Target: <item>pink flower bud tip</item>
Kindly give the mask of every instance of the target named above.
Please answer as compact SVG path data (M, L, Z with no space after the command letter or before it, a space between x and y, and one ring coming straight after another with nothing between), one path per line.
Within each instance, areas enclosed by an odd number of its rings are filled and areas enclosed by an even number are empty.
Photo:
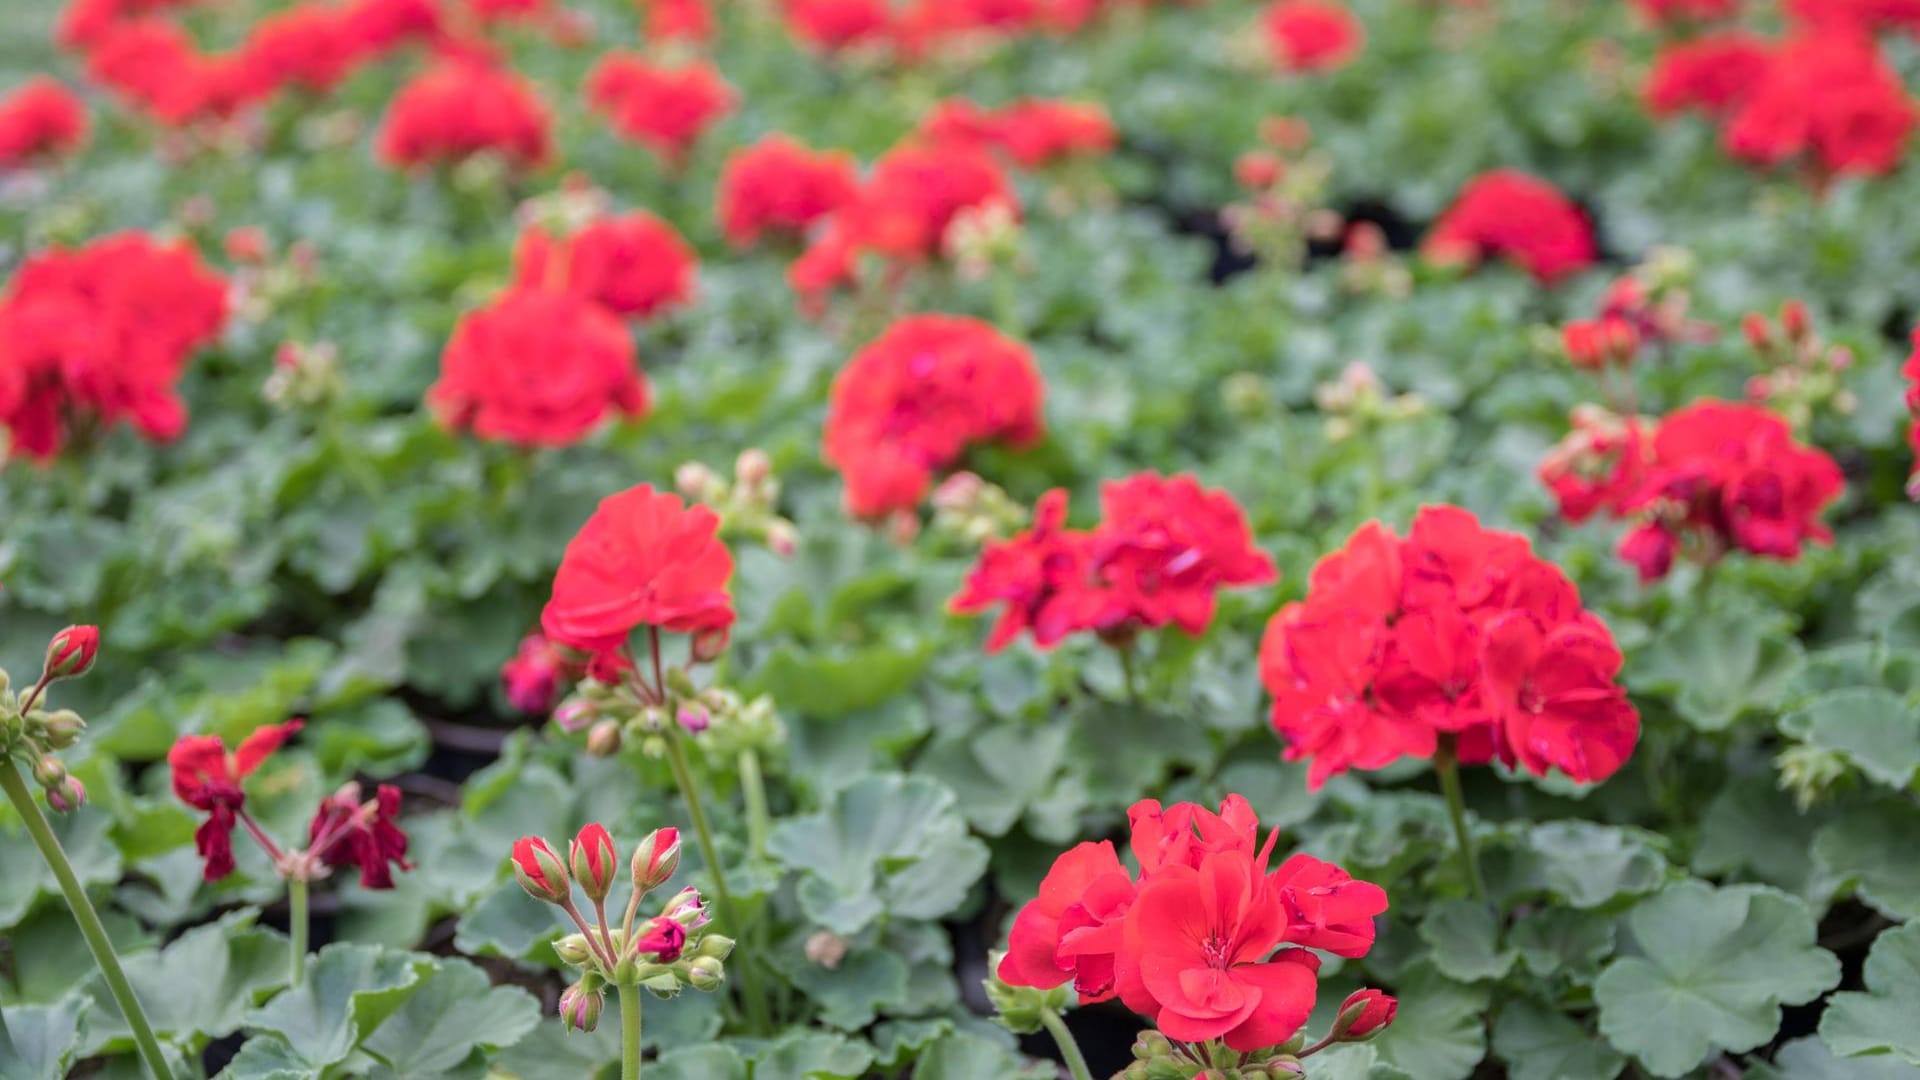
M85 674L94 664L99 649L99 629L92 625L78 625L68 627L55 634L49 643L44 664L44 676L48 681L77 677Z
M57 785L46 790L46 796L49 807L55 811L64 813L76 810L86 802L86 792L84 786L77 778L68 775Z
M536 837L522 837L513 844L512 857L515 876L526 891L537 899L550 903L563 904L570 898L571 884L564 864L543 839Z
M1343 1003L1332 1028L1342 1042L1364 1041L1387 1027L1397 1015L1397 1000L1376 989L1362 989L1351 994Z
M591 823L581 829L570 845L569 860L572 874L589 898L596 901L603 900L611 892L617 873L618 856L613 840L603 825Z
M662 886L673 876L679 865L681 850L681 842L677 828L667 827L655 831L643 840L635 851L630 868L638 889L643 893Z

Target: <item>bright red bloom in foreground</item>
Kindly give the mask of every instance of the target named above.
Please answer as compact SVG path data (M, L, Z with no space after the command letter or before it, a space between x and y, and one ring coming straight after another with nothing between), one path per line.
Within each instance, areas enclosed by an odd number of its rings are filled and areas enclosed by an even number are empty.
M1196 1042L1223 1040L1235 1050L1261 1050L1284 1043L1304 1025L1316 999L1319 958L1308 949L1326 949L1351 958L1366 955L1375 939L1374 919L1388 908L1385 891L1307 855L1293 855L1277 870L1268 871L1277 829L1260 845L1257 820L1243 797L1230 794L1216 813L1203 806L1145 801L1130 809L1131 845L1141 867L1138 881L1129 876L1110 842L1082 843L1059 857L1042 883L1038 897L1018 912L997 975L1009 985L1050 988L1073 982L1083 1004L1118 996L1170 1038Z
M611 415L642 416L648 408L647 389L636 365L633 343L625 327L603 308L569 293L536 289L510 291L489 306L464 315L443 352L441 376L427 393L427 403L448 427L523 446L563 446L579 441Z
M159 244L140 233L122 233L71 251L54 247L25 261L0 301L0 424L9 428L13 452L44 460L59 452L72 418L89 414L108 426L125 421L149 439L163 442L178 437L186 426L186 411L174 387L194 352L217 337L226 319L226 282L202 265L195 251L181 244Z
M412 79L396 95L376 139L376 155L389 166L405 168L428 164L452 164L480 152L492 152L512 166L532 168L545 164L551 153L549 113L531 86L513 75L472 61L443 61Z
M1403 756L1430 757L1450 738L1461 761L1480 764L1495 757L1543 776L1550 766L1583 783L1603 780L1617 770L1637 739L1639 717L1614 679L1620 658L1604 625L1582 607L1575 587L1558 568L1534 555L1524 536L1485 529L1466 511L1451 507L1422 508L1405 540L1375 521L1357 530L1346 547L1315 566L1305 600L1284 607L1269 623L1260 656L1261 679L1275 699L1271 722L1285 741L1287 760L1310 760L1309 785L1315 788L1346 768L1379 768ZM1532 652L1518 648L1516 615L1538 629L1544 641ZM1572 699L1559 696L1574 683L1569 673L1581 664L1588 679Z
M1006 541L989 544L949 608L957 614L976 614L1000 604L1005 606L985 645L990 653L1005 647L1023 630L1031 632L1038 647L1048 648L1073 633L1090 631L1109 636L1174 625L1191 634L1200 635L1211 621L1219 588L1265 584L1276 578L1270 559L1253 547L1245 516L1228 493L1202 488L1192 476L1165 477L1146 471L1102 488L1103 520L1090 533L1065 529L1066 492L1050 491L1036 507L1033 528Z
M374 799L363 802L360 785L351 782L339 791L323 800L309 826L309 852L327 866L338 868L352 866L359 869L361 886L377 890L394 888L393 869L412 870L406 856L410 841L397 822L402 795L398 787L384 784L378 787Z
M1732 549L1781 560L1796 560L1806 542L1828 543L1832 537L1818 516L1840 494L1845 483L1838 467L1824 451L1796 442L1786 421L1761 406L1704 400L1663 418L1653 438L1644 483L1620 508L1623 514L1640 516L1642 524L1622 540L1621 555L1636 565L1644 581L1664 576L1676 556L1687 546L1709 563Z
M624 215L599 219L558 243L542 227L531 226L522 233L515 254L515 283L518 288L564 291L590 301L614 313L645 319L693 301L698 260L691 246L666 222L646 211L634 211Z
M587 77L586 96L593 108L608 118L618 135L646 146L669 162L678 162L709 127L734 109L737 99L734 90L709 63L694 62L675 67L658 66L635 54L611 53L601 59Z
M1691 108L1717 116L1733 110L1765 79L1773 63L1772 50L1762 38L1740 31L1728 31L1663 45L1648 76L1644 92L1649 109L1657 115L1667 115Z
M1900 161L1916 120L1913 105L1898 74L1886 64L1871 39L1845 32L1829 32L1789 41L1780 49L1764 77L1746 97L1723 131L1723 143L1736 157L1772 166L1804 154L1827 174L1880 174L1892 170Z
M1288 72L1311 72L1337 69L1350 62L1363 46L1365 38L1364 27L1347 7L1324 0L1278 0L1266 9L1262 21L1269 52L1275 64Z
M601 656L619 656L634 628L644 625L676 634L726 629L735 617L727 585L733 569L732 555L718 537L720 519L708 506L686 506L678 496L642 485L605 498L567 547L541 620L544 632L556 644Z
M87 114L80 100L60 83L50 78L40 77L29 81L0 99L0 169L18 167L38 159L58 157L72 152L84 144L88 133Z
M1546 285L1593 264L1597 255L1592 227L1581 209L1549 183L1516 170L1497 170L1483 174L1470 182L1427 234L1422 250L1431 260L1469 263L1498 256L1513 261Z
M858 195L859 183L855 158L843 151L814 151L777 133L735 153L727 160L718 185L718 216L728 241L737 247L751 246L766 231L801 236L808 228L851 202Z
M854 516L869 518L916 507L931 485L935 473L953 465L972 444L999 441L1022 447L1038 439L1044 428L1042 380L1028 350L981 320L947 315L916 315L900 320L857 354L833 381L823 444L823 454L846 478L846 505Z
M997 110L984 109L963 98L945 101L920 125L920 134L930 143L1001 152L1022 168L1041 168L1066 158L1105 155L1114 148L1118 135L1105 109L1098 104L1040 99L1024 99Z
M207 735L181 736L168 753L173 793L185 804L210 815L195 831L196 848L205 862L204 879L211 882L229 875L235 867L230 834L239 822L246 798L241 782L304 726L297 719L283 724L260 726L230 754L220 737Z

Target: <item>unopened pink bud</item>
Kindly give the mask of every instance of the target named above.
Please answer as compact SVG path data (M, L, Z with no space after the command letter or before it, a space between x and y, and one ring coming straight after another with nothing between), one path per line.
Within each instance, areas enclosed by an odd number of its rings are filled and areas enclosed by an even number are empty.
M692 659L696 663L712 663L725 653L730 640L729 628L721 627L697 632L691 638L690 647Z
M681 842L677 828L667 827L656 830L640 842L634 853L630 868L637 888L643 893L664 885L678 869L681 852Z
M1805 304L1795 298L1785 302L1781 309L1781 324L1788 341L1798 343L1805 340L1810 331L1810 320Z
M99 629L92 625L78 625L68 627L55 634L49 643L44 662L44 678L49 681L77 677L85 674L94 664L99 649Z
M46 797L49 807L57 812L70 812L77 809L86 802L86 791L83 784L76 778L69 775L62 780L60 784L46 790Z
M681 708L677 715L677 721L681 728L690 734L698 734L707 730L711 725L711 715L703 706L692 705Z
M1331 1029L1337 1040L1344 1042L1355 1042L1367 1040L1386 1028L1397 1015L1397 1000L1376 989L1363 989L1352 993L1343 1003Z
M597 1026L604 1006L604 994L597 992L589 991L579 984L572 984L562 991L558 1006L558 1013L564 1027L570 1031L593 1032Z
M522 837L513 844L512 855L515 876L524 889L535 898L549 903L563 904L570 899L571 885L565 865L542 838L535 837Z
M603 825L591 823L581 829L570 845L569 859L573 875L589 898L596 901L603 900L611 891L616 877L617 853L613 840Z

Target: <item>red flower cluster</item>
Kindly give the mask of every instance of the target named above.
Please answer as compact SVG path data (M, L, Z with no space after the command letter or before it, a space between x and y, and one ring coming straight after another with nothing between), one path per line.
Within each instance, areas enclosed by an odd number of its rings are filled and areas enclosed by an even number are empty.
M890 37L893 14L891 0L782 0L781 9L788 30L797 39L814 48L831 52L858 46L882 43Z
M302 852L284 853L246 812L243 782L303 727L301 720L257 728L230 753L218 735L181 736L168 753L172 790L183 803L208 815L195 832L196 848L204 861L203 878L210 882L224 878L235 869L231 833L243 824L284 875L312 876L321 867L358 867L364 888L392 889L392 868L412 869L405 857L410 843L396 822L402 793L391 785L380 785L373 800L363 800L359 784L351 783L321 801L308 828L308 847Z
M752 246L765 231L802 237L809 228L851 202L860 191L856 160L844 151L814 151L782 135L773 134L729 157L718 182L718 215L726 238L737 247Z
M1645 478L1648 447L1639 418L1620 418L1600 408L1581 407L1574 409L1570 434L1548 454L1538 469L1539 480L1554 494L1561 516L1573 523L1581 523L1599 511L1617 508L1638 491Z
M1022 168L1037 169L1071 157L1102 156L1112 151L1118 135L1105 109L1096 104L1040 99L1024 99L997 110L986 110L963 98L944 101L920 126L919 132L929 143L1000 152Z
M673 633L701 634L727 630L735 617L727 585L733 569L732 555L718 537L720 518L704 505L686 506L677 496L642 485L606 498L568 545L541 618L543 630L552 643L593 655L599 664L623 666L631 631L643 625Z
M648 39L657 42L682 41L697 45L706 43L712 38L714 31L713 14L706 0L640 0L645 13L645 33Z
M1131 849L1140 869L1136 880L1121 863L1111 841L1083 843L1058 857L1037 894L1016 916L997 976L1008 985L1049 989L1072 982L1082 1004L1119 998L1171 1040L1200 1043L1222 1040L1234 1051L1257 1051L1279 1046L1299 1032L1315 1006L1320 950L1351 959L1366 955L1376 939L1375 919L1389 907L1385 891L1311 855L1296 854L1269 870L1277 828L1260 844L1257 817L1243 797L1229 794L1217 813L1190 802L1167 807L1148 799L1130 808ZM1383 997L1368 1034L1391 1017L1391 1000Z
M64 49L85 51L97 46L111 33L129 23L145 17L158 15L170 9L189 6L197 0L71 0L62 12L56 31L56 41Z
M954 464L971 445L995 440L1022 447L1038 440L1044 429L1042 380L1027 349L978 319L943 315L916 315L900 320L855 356L833 381L823 443L824 458L842 472L846 482L845 502L850 513L866 519L913 510L925 495L936 473Z
M550 119L546 108L530 85L510 73L472 61L446 59L406 83L393 100L377 137L376 150L380 160L396 168L455 163L480 152L492 152L513 166L535 168L545 164L551 153Z
M1485 529L1465 509L1423 507L1404 540L1376 521L1368 524L1313 569L1307 597L1274 615L1259 653L1262 682L1275 698L1272 719L1290 761L1309 760L1310 787L1350 768L1378 769L1401 757L1432 758L1446 739L1461 762L1478 765L1496 758L1541 776L1554 767L1581 783L1603 781L1622 765L1638 740L1639 715L1615 680L1623 659L1606 627L1582 606L1576 588L1558 568L1535 555L1522 535Z
M560 241L538 226L528 227L520 236L515 255L515 288L571 292L618 315L645 319L691 302L694 298L698 257L684 239L666 222L644 210L599 219Z
M1581 209L1548 182L1515 170L1494 170L1471 181L1431 229L1423 244L1423 254L1438 262L1470 262L1501 256L1521 266L1543 284L1551 284L1594 263L1597 255L1593 229Z
M256 80L238 54L216 56L201 53L184 31L170 23L150 18L119 24L105 34L87 55L88 78L113 90L128 105L144 112L162 124L178 126L202 120L225 118L259 99Z
M1333 70L1346 65L1359 53L1365 42L1365 28L1347 7L1327 0L1277 0L1264 11L1262 22L1268 50L1275 65L1289 72L1313 72Z
M1829 543L1832 535L1819 521L1820 512L1840 494L1845 483L1838 467L1825 452L1796 442L1785 420L1759 406L1709 400L1697 402L1662 419L1652 436L1641 483L1617 503L1616 513L1642 522L1622 540L1620 554L1637 568L1643 581L1664 577L1683 548L1690 547L1698 558L1710 563L1732 549L1781 560L1797 559L1806 541Z
M11 432L12 450L44 461L59 452L72 418L90 415L107 427L125 420L150 439L166 441L182 434L187 413L174 388L193 352L217 338L226 319L226 281L206 268L185 244L160 244L140 233L124 233L95 241L78 250L50 249L27 259L0 300L0 420Z
M611 53L601 59L587 77L586 94L590 104L609 119L618 135L647 146L668 163L679 162L707 128L735 108L736 94L712 65L699 61L673 67L659 66L633 54Z
M40 159L58 157L72 152L84 144L88 133L88 119L83 105L73 93L53 79L41 77L30 80L0 100L0 170L23 166Z
M1871 39L1850 32L1834 31L1788 40L1775 54L1764 75L1741 99L1722 132L1724 144L1736 157L1771 166L1804 156L1825 175L1886 173L1898 165L1916 121L1913 105L1898 74L1883 60Z
M518 288L503 295L489 306L463 315L443 353L441 377L428 392L427 403L447 426L523 446L562 446L578 441L613 413L640 417L648 408L648 391L637 369L633 343L624 325L605 309L568 291Z
M1664 45L1656 57L1643 90L1649 110L1662 117L1693 108L1717 117L1731 111L1765 79L1773 61L1770 45L1758 36L1739 31L1727 31Z
M958 614L978 614L997 604L1005 605L985 645L989 652L999 651L1025 630L1044 649L1077 632L1089 631L1120 639L1141 629L1176 625L1191 636L1203 633L1213 618L1219 588L1268 584L1277 578L1271 560L1255 547L1242 510L1227 492L1203 488L1192 476L1145 472L1102 486L1103 520L1091 532L1066 529L1067 493L1061 490L1049 491L1036 506L1033 527L1009 540L988 545L949 607Z

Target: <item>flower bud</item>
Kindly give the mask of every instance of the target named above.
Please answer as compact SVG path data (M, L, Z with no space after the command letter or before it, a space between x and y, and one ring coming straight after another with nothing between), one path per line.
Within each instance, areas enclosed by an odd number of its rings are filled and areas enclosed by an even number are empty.
M46 790L46 798L50 808L58 812L69 812L77 809L85 803L86 793L84 786L77 778L68 775L56 786Z
M53 750L66 749L74 744L85 725L81 717L71 710L62 709L47 715L44 722L43 741L47 748Z
M720 483L719 477L707 465L697 462L687 462L677 467L674 474L675 486L681 495L695 501L707 501L717 493Z
M689 931L700 930L712 921L706 905L697 888L690 886L682 890L671 899L663 910L662 917L677 922Z
M1789 341L1797 344L1805 340L1810 332L1810 320L1805 304L1798 299L1790 299L1782 305L1780 316L1781 324L1786 337Z
M789 522L782 519L775 521L768 525L766 533L766 542L770 550L784 558L792 557L797 551L799 536L796 527Z
M718 988L724 982L724 967L720 960L706 957L697 957L688 966L688 982L697 990L709 992Z
M830 971L838 969L849 950L850 944L846 938L826 930L820 930L809 936L804 943L803 952L808 961Z
M764 482L772 474L772 463L765 451L757 448L749 448L738 455L735 464L735 480L744 487L753 488Z
M590 900L603 901L611 890L616 879L618 858L615 846L607 830L599 823L591 823L582 828L570 844L569 861L573 876Z
M1170 1056L1172 1052L1171 1043L1165 1036L1156 1031L1149 1030L1139 1033L1132 1048L1132 1054L1138 1060L1144 1061Z
M1757 313L1748 313L1741 321L1742 331L1751 347L1762 352L1770 351L1772 344L1770 327L1764 317Z
M99 630L94 625L77 625L68 627L55 634L48 645L42 676L48 681L78 677L90 670L97 656L99 644Z
M577 967L586 965L593 957L593 951L585 936L579 933L573 933L556 940L552 946L557 956L567 965Z
M642 840L632 856L630 869L636 886L643 894L663 885L671 878L678 868L681 852L681 842L677 828L667 827L655 831Z
M1562 348L1573 366L1582 370L1597 370L1604 366L1607 358L1605 335L1600 322L1589 320L1573 320L1564 325L1561 332Z
M653 919L643 926L638 937L631 946L630 955L645 958L657 963L670 964L678 960L684 950L687 939L687 930L681 923L664 916Z
M1361 989L1348 996L1342 1005L1332 1026L1332 1033L1336 1040L1344 1042L1358 1042L1370 1039L1388 1026L1397 1015L1397 1000L1376 989Z
M564 989L559 1000L558 1012L564 1027L570 1031L593 1032L597 1026L604 1004L604 994L588 990L579 984L573 984Z
M35 762L32 770L35 780L42 788L51 789L62 783L67 777L67 771L63 762L58 758L50 754L41 757Z
M707 730L711 725L711 715L705 707L696 704L681 707L677 714L677 721L680 727L689 734L698 734Z
M690 642L690 649L692 661L697 664L712 663L724 653L729 643L730 633L727 628L701 630L693 635Z
M555 724L563 731L569 734L576 734L587 729L597 717L597 711L592 703L583 699L575 698L563 702L555 711L552 718Z
M734 939L718 934L708 934L702 936L693 950L696 957L711 959L717 961L723 961L729 957L736 944Z
M571 886L566 867L541 837L522 837L513 844L512 857L515 876L524 889L535 898L549 903L564 904L571 898Z
M622 733L620 723L611 719L602 719L593 725L588 734L586 748L590 755L598 757L609 757L618 753L622 743Z

